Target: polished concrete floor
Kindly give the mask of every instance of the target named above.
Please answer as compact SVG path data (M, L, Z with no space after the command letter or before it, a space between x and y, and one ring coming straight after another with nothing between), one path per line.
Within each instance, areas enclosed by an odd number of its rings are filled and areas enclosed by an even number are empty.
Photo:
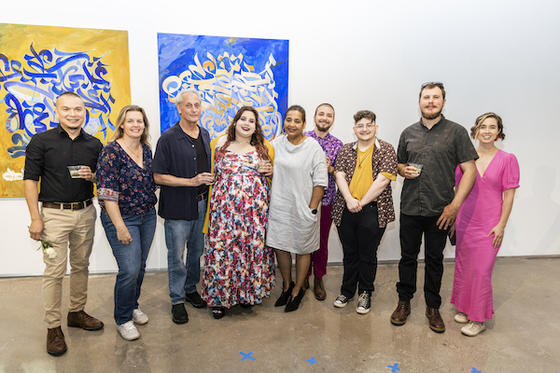
M401 327L392 326L388 320L396 303L395 282L397 278L397 266L393 264L379 266L371 314L364 316L355 313L355 301L344 309L334 309L332 303L339 289L342 272L342 267L329 267L326 282L328 297L325 302L316 301L311 292L307 293L299 310L290 314L272 306L280 290L275 290L272 298L250 310L234 309L221 320L214 320L207 309L198 310L188 306L190 321L182 326L171 322L166 273L150 273L145 278L140 306L151 318L147 325L139 327L143 337L136 341L128 342L119 337L112 320L114 275L90 276L87 312L105 321L105 330L92 332L63 327L69 351L59 358L49 356L45 350L46 328L42 325L41 278L0 279L0 372L314 372L520 372L560 372L560 274L560 258L538 259L504 258L497 261L494 275L495 315L487 330L478 337L470 338L460 335L460 326L452 320L454 311L449 303L454 263L446 263L442 291L444 302L441 311L448 330L443 334L436 334L428 329L424 313L424 300L420 289L412 303L412 313L407 324ZM65 280L64 308L67 304L67 280ZM419 285L422 289L423 277L419 271Z

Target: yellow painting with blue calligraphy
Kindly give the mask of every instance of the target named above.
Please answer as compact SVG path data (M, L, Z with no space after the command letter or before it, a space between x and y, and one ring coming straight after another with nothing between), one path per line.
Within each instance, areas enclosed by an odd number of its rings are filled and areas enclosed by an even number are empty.
M124 106L130 104L130 89L128 43L128 33L124 31L10 24L0 24L0 198L13 197L23 197L23 171L25 159L25 148L34 134L56 127L58 123L55 114L56 97L67 90L76 93L84 100L87 112L84 130L106 143L112 136L118 112Z
M287 108L288 94L289 41L285 40L158 33L159 86L160 90L160 124L162 133L180 120L175 105L175 99L182 90L197 90L201 95L203 111L200 124L209 131L212 138L224 132L239 108L246 105L254 107L259 114L259 119L265 138L270 140L282 132L282 115Z

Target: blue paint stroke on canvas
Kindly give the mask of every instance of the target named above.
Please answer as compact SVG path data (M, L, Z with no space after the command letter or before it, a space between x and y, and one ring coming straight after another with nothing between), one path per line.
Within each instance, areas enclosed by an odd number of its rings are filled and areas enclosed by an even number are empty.
M288 89L288 40L235 38L226 37L170 34L158 33L158 40L160 99L161 133L180 120L175 105L175 99L180 91L192 89L197 90L201 95L203 107L201 125L209 131L213 138L226 129L241 106L248 105L253 106L259 113L259 118L265 137L271 139L280 133L282 128L282 114L287 109Z
M66 91L71 91L79 95L84 100L87 111L86 123L83 128L88 134L102 133L103 139L107 138L107 129L115 130L109 118L115 100L111 95L111 83L103 77L108 73L107 65L102 62L102 57L95 57L88 55L87 51L71 52L44 49L37 52L31 43L28 51L21 60L11 59L0 52L0 88L1 100L6 104L8 116L5 125L8 132L13 134L11 138L13 145L6 150L11 158L25 157L25 149L33 135L57 126L55 119L55 102L58 95Z

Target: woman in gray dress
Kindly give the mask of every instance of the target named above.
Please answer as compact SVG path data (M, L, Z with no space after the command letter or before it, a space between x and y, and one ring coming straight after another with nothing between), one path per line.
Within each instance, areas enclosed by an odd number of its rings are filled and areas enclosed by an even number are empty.
M319 249L319 224L318 207L328 181L327 165L325 155L317 141L304 135L305 121L305 111L301 106L295 105L287 109L284 122L284 134L272 141L275 153L267 235L266 244L274 249L283 280L283 291L274 306L285 306L285 312L293 311L298 308L304 294L303 286L310 263L310 254ZM296 280L294 284L291 274L292 253L296 254Z

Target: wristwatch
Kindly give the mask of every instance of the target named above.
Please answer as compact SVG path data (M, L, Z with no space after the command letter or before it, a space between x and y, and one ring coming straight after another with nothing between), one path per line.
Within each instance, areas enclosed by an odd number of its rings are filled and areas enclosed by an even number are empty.
M316 208L314 209L312 209L311 212L313 215L316 215L318 211Z

